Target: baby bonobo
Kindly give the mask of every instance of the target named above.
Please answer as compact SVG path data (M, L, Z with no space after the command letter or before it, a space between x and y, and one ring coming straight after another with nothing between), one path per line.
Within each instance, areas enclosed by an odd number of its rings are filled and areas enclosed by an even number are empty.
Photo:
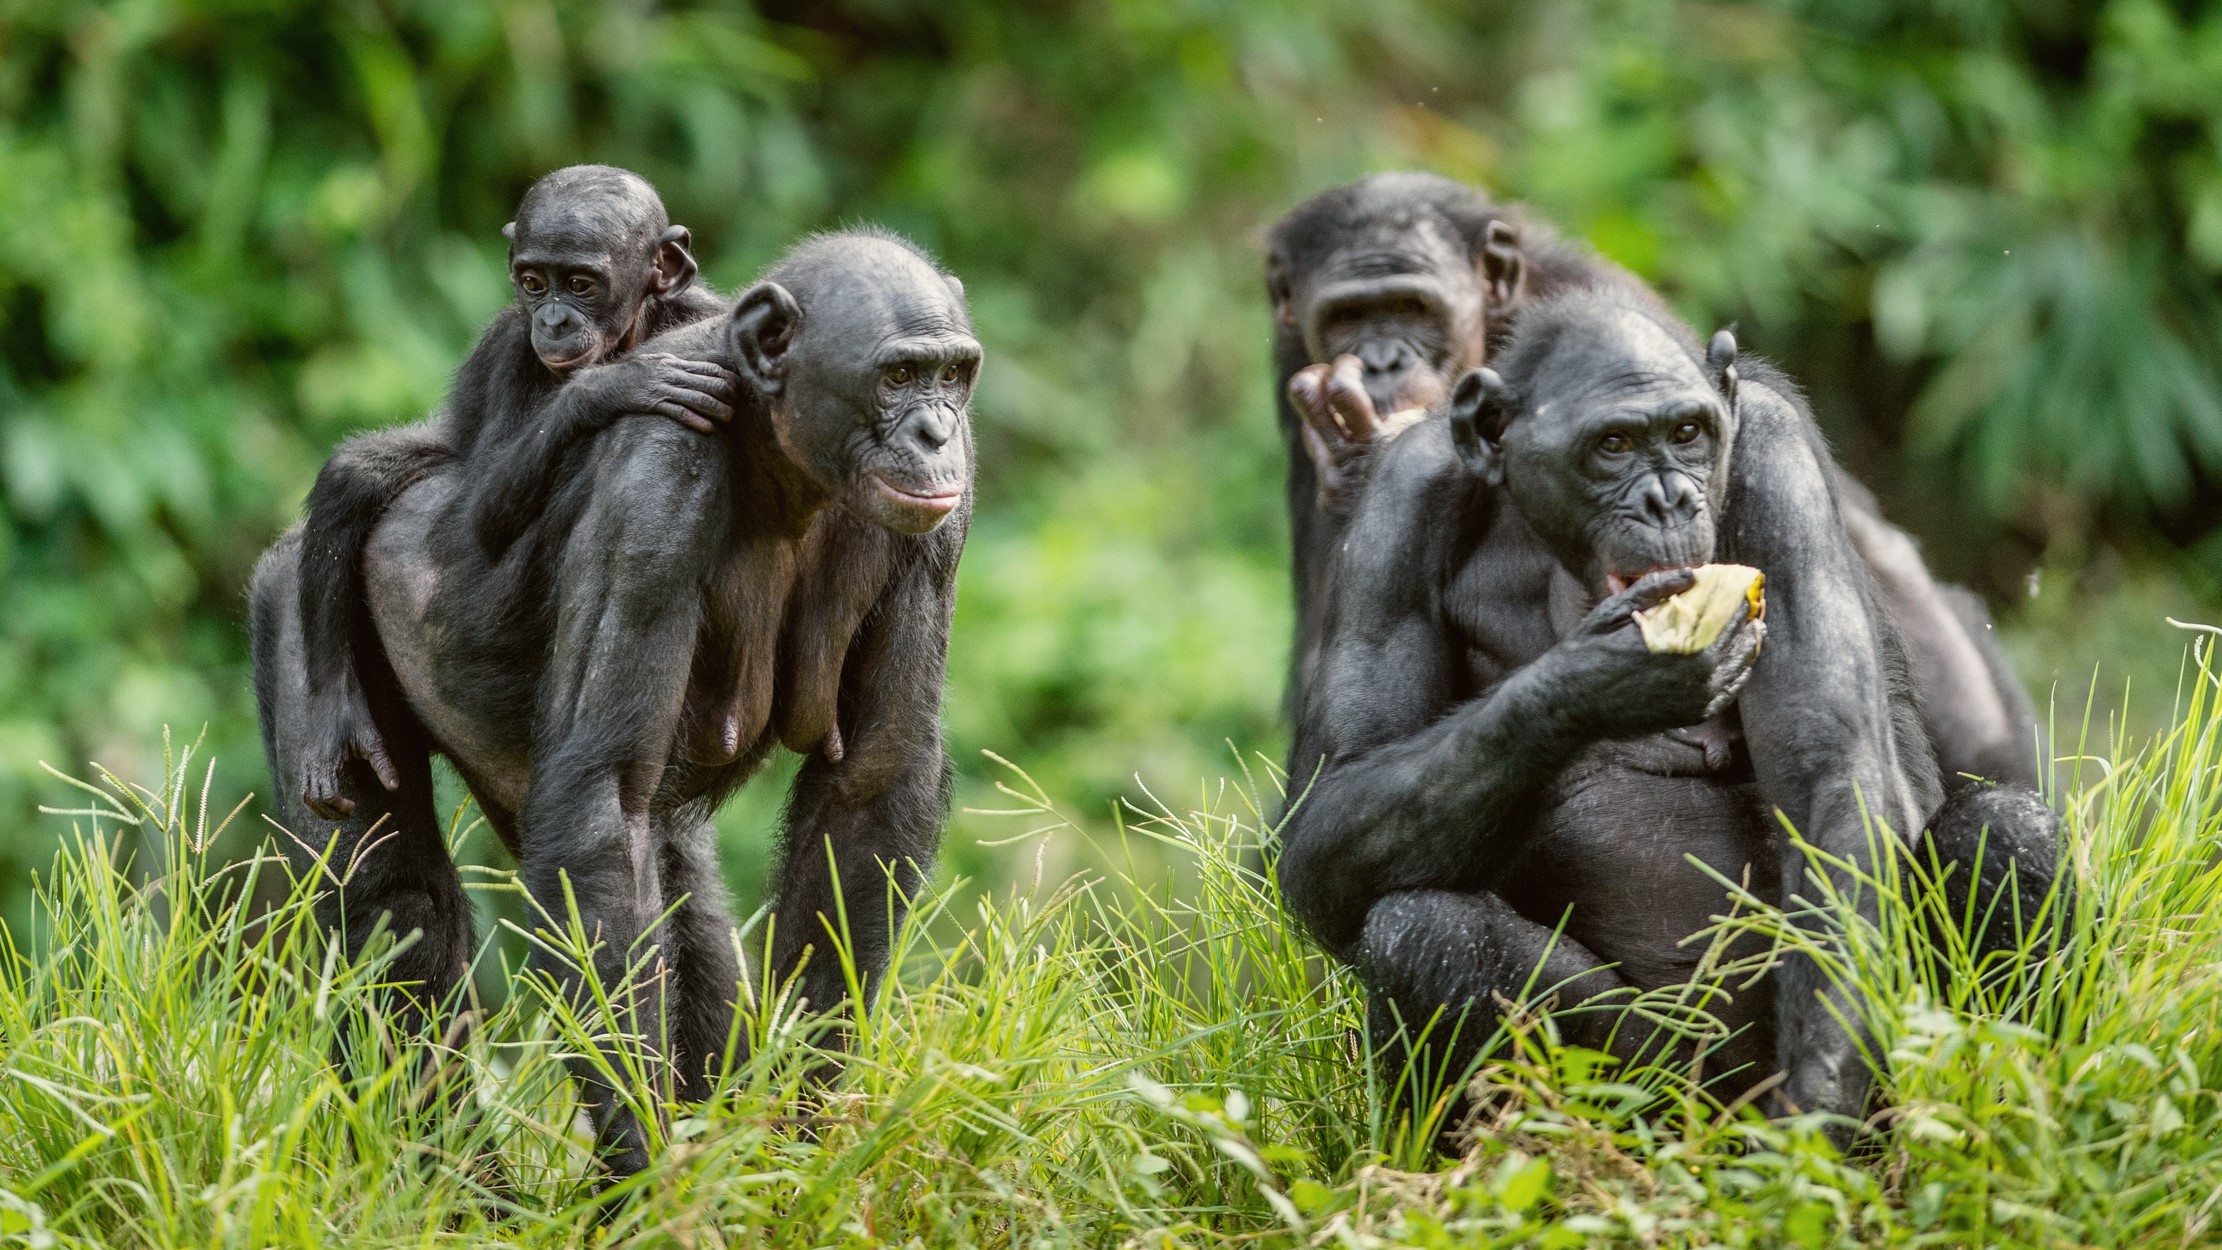
M1783 818L1839 864L1866 863L1870 815L1912 845L1920 831L1965 898L2028 921L2048 896L2055 861L2052 816L2027 791L1971 786L1946 795L1904 677L1902 650L1844 525L1827 448L1793 386L1721 332L1706 347L1661 308L1620 290L1561 294L1524 310L1493 367L1465 375L1446 407L1381 450L1338 554L1317 682L1303 701L1289 773L1310 783L1285 820L1278 874L1288 908L1366 983L1375 1033L1390 1061L1425 1059L1433 1079L1454 1081L1497 1032L1502 1005L1557 997L1563 1038L1627 1058L1658 1057L1669 1040L1621 1012L1635 993L1682 990L1701 969L1702 933L1729 906L1717 872L1773 903L1816 897L1815 866L1783 844ZM1779 1073L1778 1106L1859 1116L1869 1087L1859 1010L1808 955L1788 954L1763 982L1689 991L1731 1035L1712 1039L1703 1072L1743 1091ZM1744 563L1765 572L1766 620L1742 616L1696 654L1654 653L1634 617L1692 585L1698 565ZM1997 949L2012 923L1983 930L1983 947ZM2009 897L1996 890L2010 863L2018 875ZM1803 921L1825 930L1841 920L1817 911ZM1984 874L1972 872L1988 826Z
M662 354L626 355L650 336L724 312L724 301L697 283L689 230L669 223L659 195L645 179L615 167L581 164L549 173L528 190L505 233L515 301L495 318L457 374L448 401L432 421L352 438L330 459L309 495L302 549L300 606L311 704L299 786L304 803L319 816L339 820L354 809L340 782L349 760L361 761L391 791L400 779L369 705L363 680L384 681L384 665L362 608L360 558L369 533L400 492L436 468L461 459L472 498L468 523L495 559L542 507L565 453L584 436L627 412L654 412L706 432L731 416L733 376L714 364Z

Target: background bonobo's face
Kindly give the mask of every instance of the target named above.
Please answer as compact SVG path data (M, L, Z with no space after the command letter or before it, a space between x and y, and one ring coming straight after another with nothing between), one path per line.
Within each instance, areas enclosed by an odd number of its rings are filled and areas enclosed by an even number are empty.
M783 355L771 408L774 427L787 454L842 507L889 530L916 535L935 530L961 503L970 481L969 406L981 358L958 287L914 255L890 241L850 239L841 258L812 265L795 283L793 296L800 315ZM745 295L736 316L745 336L751 302L767 283Z
M1733 410L1721 384L1661 327L1635 312L1616 310L1604 318L1563 327L1549 349L1529 357L1505 384L1515 399L1500 441L1503 482L1521 513L1565 565L1602 594L1615 593L1653 569L1707 564L1714 556L1718 507L1725 493L1734 429Z
M1423 215L1417 219L1362 223L1332 251L1318 256L1276 253L1269 261L1269 289L1280 324L1299 336L1312 363L1327 363L1347 353L1364 363L1364 388L1383 418L1405 409L1429 407L1447 395L1451 381L1482 360L1486 309L1484 288L1465 243L1443 224Z

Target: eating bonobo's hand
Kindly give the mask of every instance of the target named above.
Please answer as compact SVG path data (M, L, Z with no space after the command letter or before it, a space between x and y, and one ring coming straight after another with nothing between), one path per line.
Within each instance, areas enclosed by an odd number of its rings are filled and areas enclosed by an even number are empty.
M1697 724L1726 708L1747 682L1766 632L1763 621L1750 617L1728 627L1710 646L1691 655L1649 652L1632 617L1693 585L1694 574L1687 569L1653 571L1597 606L1553 651L1557 664L1553 677L1559 710L1585 738L1631 738Z
M1286 390L1292 406L1300 417L1304 446L1315 468L1318 504L1322 510L1338 515L1346 515L1364 475L1364 461L1376 446L1389 440L1420 417L1417 408L1381 417L1363 386L1363 361L1347 353L1331 363L1310 365L1291 376Z
M731 417L738 392L738 379L731 371L711 362L692 360L665 353L645 353L608 366L603 384L617 389L619 410L659 414L706 434Z

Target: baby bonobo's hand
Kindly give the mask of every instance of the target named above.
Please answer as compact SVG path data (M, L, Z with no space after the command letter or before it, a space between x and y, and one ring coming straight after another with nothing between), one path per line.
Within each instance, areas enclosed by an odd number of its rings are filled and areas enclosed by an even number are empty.
M631 397L630 410L663 415L697 431L707 433L732 417L739 386L737 375L719 365L663 353L647 353L627 359L620 365L631 375L626 382L638 392Z
M311 698L308 733L301 759L301 792L304 803L318 816L339 821L352 813L356 803L345 795L342 776L350 758L367 763L387 791L398 789L400 780L385 743L376 728L359 684L351 679L340 688Z
M1561 708L1582 731L1598 738L1637 737L1700 723L1725 708L1747 683L1765 634L1764 622L1748 617L1730 625L1711 645L1693 654L1654 653L1647 649L1633 613L1651 608L1690 587L1696 578L1690 569L1651 572L1595 608L1557 648L1565 652Z

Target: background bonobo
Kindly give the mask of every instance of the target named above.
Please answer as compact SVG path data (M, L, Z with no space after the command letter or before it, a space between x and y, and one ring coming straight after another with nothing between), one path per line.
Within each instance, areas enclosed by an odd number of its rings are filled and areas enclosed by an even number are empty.
M515 855L531 896L560 919L569 885L606 985L653 945L659 962L627 1001L651 1052L668 1057L680 1092L699 1098L727 1042L738 970L715 857L712 811L782 743L806 756L788 800L774 914L774 970L817 1010L846 996L842 970L825 945L839 895L867 992L885 966L893 927L933 858L949 787L938 719L957 566L968 523L973 468L968 408L980 355L958 282L892 236L854 233L819 237L795 249L729 315L662 335L653 349L735 370L742 382L734 420L708 437L661 418L624 419L587 443L505 556L495 561L457 522L472 500L468 470L437 470L401 494L374 532L364 560L372 617L398 681L393 702L372 698L403 783L390 793L358 770L342 778L355 810L335 829L289 807L280 816L298 831L329 831L339 863L379 836L352 878L319 903L354 953L376 923L423 934L394 972L422 1005L445 1003L461 982L473 947L469 911L432 807L428 755L445 753ZM264 557L252 593L257 690L274 775L293 775L308 713L291 535ZM643 1128L578 1064L609 1166L624 1173L645 1164ZM541 966L575 991L576 973L553 960Z
M669 224L661 199L647 181L613 166L585 165L557 170L533 184L505 231L516 301L498 315L460 369L442 413L422 424L358 436L341 447L320 474L305 504L301 606L310 677L310 723L296 775L274 779L320 815L337 820L353 809L340 776L352 759L393 790L403 781L366 701L362 682L389 681L362 604L360 563L364 542L392 499L425 474L462 457L486 500L473 511L472 527L497 555L545 498L546 482L563 450L584 433L626 411L657 412L703 430L730 415L731 380L714 365L661 354L588 373L563 391L563 409L542 412L566 379L624 354L651 335L725 311L723 300L697 285L687 228Z
M1675 946L1725 909L1725 891L1683 859L1691 854L1771 900L1812 893L1803 859L1777 853L1776 808L1819 847L1855 863L1867 857L1863 809L1908 838L1937 812L1945 792L1906 691L1897 638L1840 518L1826 449L1795 391L1763 363L1741 364L1725 331L1706 349L1649 303L1609 290L1563 295L1524 312L1497 365L1461 379L1445 417L1426 420L1381 450L1353 515L1325 624L1320 677L1302 706L1290 770L1303 794L1285 821L1278 873L1289 908L1366 982L1379 1038L1472 1008L1455 1045L1429 1053L1456 1071L1493 1032L1497 1001L1557 987L1565 1002L1674 984L1690 977L1701 952ZM1870 1079L1854 1037L1831 1014L1857 1019L1808 961L1793 958L1771 976L1774 1001L1749 993L1710 1004L1724 1023L1746 1029L1707 1069L1750 1063L1742 1082L1784 1070L1783 1100L1798 1108L1859 1114ZM1720 558L1756 565L1768 574L1766 623L1745 622L1694 657L1647 653L1630 615L1687 586L1690 566ZM1991 887L2002 858L2019 862L2017 903L2030 915L2048 891L2054 862L2052 816L2023 792L1968 786L1939 815L1936 849L1948 862L1968 858L1977 828L1990 820ZM1648 1029L1619 1030L1618 1011L1588 1011L1562 1019L1569 1040L1630 1055L1652 1044Z
M1494 205L1476 188L1424 173L1377 174L1321 194L1292 210L1268 231L1268 285L1275 311L1281 423L1289 457L1288 489L1298 621L1291 700L1298 704L1317 667L1320 626L1336 547L1371 450L1448 393L1450 383L1501 345L1526 305L1567 290L1605 287L1671 321L1671 312L1642 281L1510 207ZM1973 594L1934 581L1911 538L1885 521L1873 496L1842 474L1829 460L1852 540L1902 636L1922 715L1944 771L2033 784L2038 748L2035 710L1993 638L1988 612Z

